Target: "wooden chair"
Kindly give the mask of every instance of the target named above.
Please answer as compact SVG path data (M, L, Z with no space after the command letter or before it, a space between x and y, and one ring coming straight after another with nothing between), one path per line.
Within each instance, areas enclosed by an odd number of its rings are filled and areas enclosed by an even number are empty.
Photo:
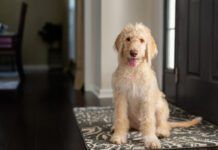
M3 56L7 55L11 55L15 58L15 62L17 70L19 74L19 76L21 80L24 79L25 76L23 68L22 59L22 48L23 34L25 25L25 21L27 9L27 4L24 2L22 2L22 4L21 8L19 24L17 33L13 33L7 32L0 33L0 57Z

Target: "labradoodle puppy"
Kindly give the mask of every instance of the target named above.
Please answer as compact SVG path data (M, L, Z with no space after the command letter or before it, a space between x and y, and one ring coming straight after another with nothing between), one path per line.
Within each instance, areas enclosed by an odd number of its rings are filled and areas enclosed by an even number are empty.
M157 49L156 44L153 38L149 29L140 23L134 25L130 24L125 27L118 36L115 43L115 47L118 53L118 59L119 63L117 68L113 75L112 80L114 99L115 108L113 129L114 131L111 140L112 143L121 144L127 142L127 135L130 128L133 128L140 131L142 134L144 143L146 148L153 149L162 148L158 137L166 137L170 136L170 130L174 127L189 127L198 124L201 120L201 118L196 118L192 120L188 121L180 122L168 122L169 114L169 110L167 102L163 93L159 90L156 77L154 72L151 67L152 63L152 59L157 55Z

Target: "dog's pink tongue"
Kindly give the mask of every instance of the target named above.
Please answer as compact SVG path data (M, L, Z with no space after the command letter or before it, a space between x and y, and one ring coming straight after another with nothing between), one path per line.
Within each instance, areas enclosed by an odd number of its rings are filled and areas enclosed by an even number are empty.
M129 60L129 64L131 67L135 67L136 65L136 59L134 58L130 58Z

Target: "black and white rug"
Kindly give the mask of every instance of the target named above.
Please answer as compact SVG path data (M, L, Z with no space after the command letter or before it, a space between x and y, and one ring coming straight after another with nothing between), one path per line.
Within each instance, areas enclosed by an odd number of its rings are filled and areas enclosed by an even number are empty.
M121 145L111 144L109 140L111 136L111 129L113 118L113 107L78 107L73 109L77 122L83 136L87 149L96 150L107 150L124 149L143 150L144 148L141 136L138 131L130 131L128 135L128 143ZM200 148L206 147L212 149L218 149L218 127L208 122L203 120L203 122L196 126L188 128L177 128L173 129L169 138L165 138L161 139L162 149L169 149L192 148ZM171 120L177 120L179 121L193 118L194 116L187 113L181 109L174 106L170 106L171 112Z

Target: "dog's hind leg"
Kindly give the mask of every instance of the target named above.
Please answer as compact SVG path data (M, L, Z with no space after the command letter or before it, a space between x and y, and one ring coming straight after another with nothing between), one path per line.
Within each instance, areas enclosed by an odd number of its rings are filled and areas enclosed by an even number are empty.
M165 137L169 137L170 136L170 132L171 128L169 125L168 119L169 117L169 110L168 105L165 99L160 99L158 102L156 109L156 135L161 138Z

